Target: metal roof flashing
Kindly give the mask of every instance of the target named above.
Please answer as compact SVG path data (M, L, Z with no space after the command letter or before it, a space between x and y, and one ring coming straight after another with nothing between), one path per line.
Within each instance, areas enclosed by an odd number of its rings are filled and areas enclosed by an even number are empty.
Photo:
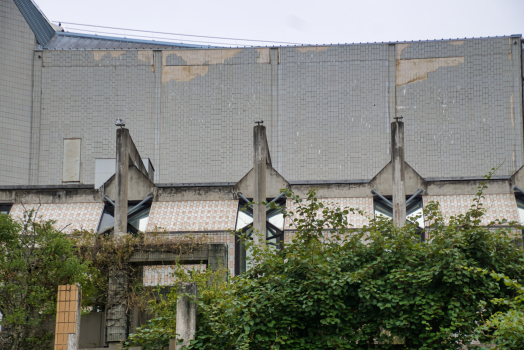
M54 35L55 31L49 21L35 3L31 0L12 0L16 5L29 26L35 35L38 45L45 46L49 42Z

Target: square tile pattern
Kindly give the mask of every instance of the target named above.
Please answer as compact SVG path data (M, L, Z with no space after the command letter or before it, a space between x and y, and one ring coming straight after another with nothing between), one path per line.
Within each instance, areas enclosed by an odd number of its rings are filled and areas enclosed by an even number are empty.
M331 208L336 208L338 207L342 209L348 208L361 209L367 216L373 217L374 210L373 199L371 196L366 198L324 198L320 199L318 201ZM348 222L354 228L360 228L370 223L368 217L355 213L349 212L348 217L347 215ZM288 211L296 212L297 205L288 200L286 206ZM285 229L290 230L295 229L295 228L290 219L287 219L285 223ZM290 218L292 219L296 218L296 214ZM321 213L318 213L317 217L321 217Z
M57 313L56 317L55 338L55 350L68 350L67 343L69 334L76 334L79 329L78 324L80 315L81 291L78 285L62 285L58 287Z
M104 204L100 203L68 203L66 204L14 204L10 212L11 216L20 220L24 219L24 213L34 210L33 216L36 216L35 220L39 222L50 220L55 220L54 228L61 230L65 233L71 233L77 230L85 230L92 231L96 230L101 216Z
M487 211L481 222L482 225L486 225L490 222L497 219L506 219L509 221L519 221L516 200L514 194L487 194L482 202ZM444 196L423 196L423 202L425 207L430 201L439 202L439 207L447 223L449 223L450 217L466 213L474 202L475 195L446 195Z
M151 207L150 218L146 231L150 232L154 231L183 232L199 231L197 232L210 231L215 231L234 230L238 208L238 201L234 200L221 200L219 201L191 201L169 202L154 202Z

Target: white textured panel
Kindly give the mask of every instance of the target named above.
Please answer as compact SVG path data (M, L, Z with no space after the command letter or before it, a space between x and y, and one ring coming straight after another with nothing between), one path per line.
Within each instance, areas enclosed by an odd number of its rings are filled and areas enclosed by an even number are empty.
M219 231L234 230L238 206L238 201L234 200L222 200L220 201L191 201L169 202L153 202L151 209L149 223L147 229L150 232L157 229L172 232L205 231Z
M353 208L362 210L368 215L373 216L374 209L373 208L373 197L366 197L364 198L323 198L318 200L323 203L323 204L332 208ZM348 215L348 222L352 225L351 228L359 228L369 224L368 218L357 213L350 213ZM286 204L286 206L290 211L296 212L296 206L289 199ZM291 221L288 217L286 220L286 229L294 229L295 227L291 225ZM301 205L307 205L304 201ZM318 213L319 217L320 213Z
M68 204L27 204L23 205L19 204L14 204L9 214L15 218L22 219L24 215L24 207L28 211L35 209L36 221L41 222L39 221L55 220L54 228L61 230L65 233L70 233L76 230L96 230L98 222L100 218L103 207L103 203L72 203Z
M514 194L490 194L485 196L485 198L482 202L484 206L487 210L486 214L483 218L481 224L485 225L496 219L506 219L509 221L518 221L518 216L516 200ZM443 196L423 196L424 206L425 206L431 201L439 202L439 207L447 223L449 222L450 216L455 216L467 212L473 203L474 195L447 195Z

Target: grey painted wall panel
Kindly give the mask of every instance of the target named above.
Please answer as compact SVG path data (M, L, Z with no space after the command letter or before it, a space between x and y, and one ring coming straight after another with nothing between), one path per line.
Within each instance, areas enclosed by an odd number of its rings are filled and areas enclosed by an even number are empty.
M6 185L29 184L29 165L31 141L30 133L31 129L32 87L32 66L33 50L35 46L35 39L33 33L12 0L0 0L0 56L0 183Z
M510 175L523 164L522 122L521 49L510 48L511 37L476 40L422 42L394 45L376 44L264 49L141 51L46 51L43 58L39 176L40 185L60 183L63 138L82 138L81 183L94 183L95 158L113 158L115 153L115 119L123 118L142 157L153 159L157 183L237 182L252 168L252 129L255 120L263 120L268 129L269 144L274 166L288 181L313 180L353 180L370 179L389 162L389 124L395 115L404 117L406 128L406 159L423 178L482 176L492 167L502 164L497 175Z

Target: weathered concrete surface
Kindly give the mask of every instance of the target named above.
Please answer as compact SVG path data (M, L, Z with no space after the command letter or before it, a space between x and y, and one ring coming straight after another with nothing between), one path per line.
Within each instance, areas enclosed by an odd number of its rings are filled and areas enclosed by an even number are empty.
M254 187L253 200L256 204L253 204L253 226L255 230L253 237L255 244L265 244L266 228L266 206L261 202L266 201L267 196L266 185L266 169L268 161L268 157L269 151L266 136L266 126L258 125L253 128L254 142L254 159L253 163L254 181Z
M394 163L390 162L369 182L369 190L373 189L377 191L381 194L385 196L391 196L393 193L392 179L393 175L393 164ZM424 180L409 164L405 163L404 170L404 178L405 190L407 195L413 194L420 188L426 189L426 184Z
M179 201L202 200L228 200L235 199L236 190L234 185L220 185L216 186L189 186L167 187L158 187L155 194L155 200L158 202L172 202Z
M270 164L266 164L266 198L275 198L280 194L282 189L289 189L291 186ZM255 186L256 178L255 180L256 175L254 169L252 169L236 184L234 192L235 194L240 192L247 198L254 198L256 189Z
M404 226L406 218L406 206L405 169L404 146L404 123L397 120L391 124L391 134L392 176L393 192L392 196L393 210L393 220L394 224L400 227Z
M62 186L50 186L46 188L45 186L40 187L24 186L20 189L0 189L0 203L18 204L33 203L51 204L74 203L87 203L102 202L103 197L102 192L83 186L85 188L80 188L68 187L71 185L66 185Z
M129 158L128 139L130 138L128 129L121 128L116 131L116 175L115 173L116 190L113 199L115 203L114 214L114 233L116 237L127 233L127 222L129 182L129 165L130 156Z
M149 195L154 193L156 188L155 184L139 170L134 166L134 165L130 165L128 169L128 185L127 195L128 201L140 201L144 199ZM102 189L105 195L114 200L117 196L116 174L106 181Z
M182 339L182 347L187 346L194 337L196 332L197 309L198 291L196 282L181 282L178 287L178 293L179 297L177 303L176 327L177 339ZM183 293L188 295L180 297Z

